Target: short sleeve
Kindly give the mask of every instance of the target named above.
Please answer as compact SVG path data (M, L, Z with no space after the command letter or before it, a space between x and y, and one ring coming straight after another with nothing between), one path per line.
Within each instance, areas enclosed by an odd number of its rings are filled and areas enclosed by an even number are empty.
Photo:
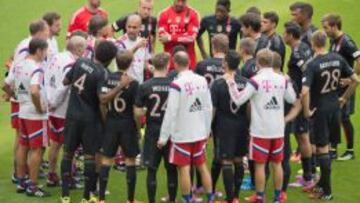
M44 77L44 72L43 70L39 68L39 69L34 70L31 74L30 86L31 85L38 85L42 84Z
M69 70L65 75L65 78L72 82L74 77L74 73L77 66L76 67L76 62L74 66L74 67Z
M343 49L345 50L346 54L350 56L355 60L360 57L360 50L358 50L358 48L353 40L350 39L350 40L345 41L345 43Z
M200 27L198 35L198 37L201 37L202 35L206 30L207 25L206 20L206 18L203 18L200 23Z
M342 73L341 72L342 76L343 77L349 77L354 74L354 71L353 70L347 62L341 57L341 61Z
M309 63L305 66L307 66L305 70L304 75L302 81L303 86L311 87L312 84L314 79L314 68L316 67L311 67L312 65L313 64Z

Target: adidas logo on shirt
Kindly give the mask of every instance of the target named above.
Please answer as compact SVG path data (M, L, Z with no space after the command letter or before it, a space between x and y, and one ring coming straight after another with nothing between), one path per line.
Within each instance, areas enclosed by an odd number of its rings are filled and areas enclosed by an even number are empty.
M199 99L197 97L195 101L190 107L190 112L192 112L201 111L202 109L202 105Z
M280 108L279 104L276 98L277 97L272 97L270 101L266 104L264 108L267 110L279 110Z

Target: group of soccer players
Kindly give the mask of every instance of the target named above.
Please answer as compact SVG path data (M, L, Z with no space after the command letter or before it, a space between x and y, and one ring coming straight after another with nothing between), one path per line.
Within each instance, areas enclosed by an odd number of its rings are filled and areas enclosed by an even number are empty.
M206 193L206 202L238 203L247 163L255 194L245 199L249 202L265 203L265 186L271 170L274 184L273 203L286 202L288 186L301 187L312 199L333 200L331 185L331 159L337 159L337 147L343 126L347 140L347 150L338 160L350 160L354 158L354 130L350 117L354 112L356 86L360 81L357 76L360 72L360 52L351 37L343 32L341 16L329 13L323 17L321 23L323 30L318 30L312 23L313 8L310 3L296 2L289 7L292 19L284 25L284 35L276 33L280 17L273 11L262 13L255 7L251 7L239 18L231 17L231 0L217 0L214 14L200 19L197 11L190 7L188 0L174 0L172 4L160 13L158 19L152 16L153 0L139 0L139 11L120 18L114 24L109 24L107 12L100 8L100 0L88 0L86 5L74 13L68 29L65 50L60 53L56 39L61 29L61 16L54 12L46 13L41 20L34 21L29 26L30 36L19 43L11 60L3 89L11 105L12 125L17 134L14 146L14 180L17 192L36 197L47 197L51 195L39 186L40 169L44 163L44 153L48 147L48 165L47 187L62 186L61 203L73 202L70 198L70 188L78 188L74 166L76 154L83 152L83 166L84 190L82 202L105 202L110 171L116 156L124 157L126 172L127 202L135 203L135 191L137 179L137 158L141 153L141 164L147 168L146 186L148 197L146 202L156 203L157 172L162 160L166 169L168 196L160 199L164 202L176 202L178 184L184 202L202 202L201 194ZM291 132L295 134L301 159L303 174L297 177L295 183L290 183ZM207 168L206 159L207 144L212 138L214 143L211 170ZM225 199L215 188L221 172L225 191ZM164 47L164 52L155 54L155 43L157 39ZM209 38L209 50L206 50L202 36L207 31ZM57 175L57 161L63 149L60 171L61 177ZM203 61L197 61L195 49L197 43ZM290 48L289 61L285 59L286 45ZM117 38L115 32L123 30L123 35ZM320 167L320 176L316 175L316 167ZM326 48L330 38L330 51Z

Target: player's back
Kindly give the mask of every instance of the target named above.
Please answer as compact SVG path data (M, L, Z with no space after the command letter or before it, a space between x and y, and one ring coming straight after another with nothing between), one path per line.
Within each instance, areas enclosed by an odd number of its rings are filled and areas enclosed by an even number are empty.
M340 82L340 78L345 77L349 77L352 73L351 67L348 64L339 54L335 53L328 53L323 55L319 55L314 58L308 63L306 72L305 77L303 81L304 83L311 82L310 90L311 100L311 104L312 108L323 109L325 110L335 108L339 106L338 97L339 99Z
M107 119L125 120L129 120L133 121L134 119L133 107L135 104L135 97L138 90L139 84L136 80L133 80L128 86L128 87L123 88L108 104L108 108ZM120 79L123 73L121 72L112 72L114 73L110 73L106 81L102 86L101 91L103 93L105 93L114 88L118 85Z
M297 87L301 88L303 73L305 70L307 60L308 62L311 58L312 54L311 48L306 44L307 43L301 42L298 46L293 49L288 62L288 74L290 77L295 83Z
M210 86L213 82L224 74L224 70L222 66L222 60L224 59L218 58L208 58L198 63L195 72L198 74L206 78L207 81Z
M67 112L67 117L83 121L93 121L99 118L100 112L99 107L99 103L98 92L100 91L101 85L105 78L107 73L104 67L100 64L96 64L90 60L85 58L79 58L76 62L71 70L67 73L66 78L70 81L71 85L71 90L69 104Z
M147 110L147 127L156 127L160 128L162 123L166 108L168 98L169 90L169 86L172 80L167 77L155 77L145 82L140 86L136 103L137 103L137 106L145 107Z
M249 79L255 75L256 75L257 71L256 62L255 58L250 58L252 59L247 60L243 65L241 69L241 75L246 78Z

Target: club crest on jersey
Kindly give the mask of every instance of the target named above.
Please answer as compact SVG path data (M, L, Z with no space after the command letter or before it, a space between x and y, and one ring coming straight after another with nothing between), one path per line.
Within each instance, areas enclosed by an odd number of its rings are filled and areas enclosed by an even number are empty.
M222 25L217 25L217 32L219 33L223 32L223 28Z

